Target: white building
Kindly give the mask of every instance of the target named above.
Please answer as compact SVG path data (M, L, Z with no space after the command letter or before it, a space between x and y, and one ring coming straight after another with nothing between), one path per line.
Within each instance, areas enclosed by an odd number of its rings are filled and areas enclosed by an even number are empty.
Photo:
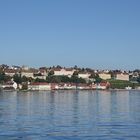
M96 89L99 89L104 90L110 87L110 83L108 82L102 82L98 84L97 83Z
M17 73L16 70L11 69L7 69L5 70L4 71L5 75L12 77Z
M64 69L57 69L59 68L52 70L54 71L54 75L57 76L66 76L71 77L73 74L75 70L70 68Z
M30 83L32 84L28 85L28 90L45 90L43 91L47 90L51 90L51 84L47 83Z
M107 73L106 73L102 72L104 73L99 73L99 77L104 80L111 79L111 74Z
M89 79L89 78L91 74L86 72L79 72L78 75L79 78L88 79Z
M18 86L16 82L12 81L10 81L2 85L2 89L12 89L16 90Z
M25 76L29 78L29 77L34 78L34 73L32 71L28 70L22 70L21 73L21 77Z
M116 73L115 75L115 79L118 80L130 81L129 80L129 74L125 73Z

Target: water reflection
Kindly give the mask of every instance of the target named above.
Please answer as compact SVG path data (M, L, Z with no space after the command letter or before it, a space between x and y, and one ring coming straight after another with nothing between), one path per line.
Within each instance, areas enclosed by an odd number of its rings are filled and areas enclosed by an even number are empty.
M101 139L139 139L140 137L139 131L140 131L140 91L56 91L54 92L15 92L0 92L0 139L49 139L53 140L62 139L82 139L86 140Z

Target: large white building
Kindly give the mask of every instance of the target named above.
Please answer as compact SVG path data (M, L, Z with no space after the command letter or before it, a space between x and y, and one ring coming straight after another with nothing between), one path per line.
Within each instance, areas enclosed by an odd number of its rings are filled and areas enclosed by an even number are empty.
M5 70L4 71L5 75L12 77L17 73L17 71L12 69L7 69Z
M129 74L125 73L116 73L115 75L115 79L118 80L130 81L129 80Z
M22 70L21 73L21 77L25 76L29 78L29 77L34 78L34 73L32 71L28 70Z
M51 84L47 83L30 83L32 84L28 85L28 90L51 90Z
M99 73L99 77L104 80L111 79L111 74L102 72L103 73Z
M52 71L54 71L54 75L57 76L66 76L71 77L73 74L75 70L70 68L64 69L65 68L61 69L57 68Z
M10 81L2 85L2 89L12 89L16 90L18 86L16 82L12 81Z
M88 79L89 79L89 78L91 74L87 72L79 72L78 75L79 78Z

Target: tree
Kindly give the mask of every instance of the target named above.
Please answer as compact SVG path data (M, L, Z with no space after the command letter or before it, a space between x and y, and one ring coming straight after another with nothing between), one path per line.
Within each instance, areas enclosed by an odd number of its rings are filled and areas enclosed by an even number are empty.
M78 71L74 71L73 76L78 76Z
M28 82L28 78L25 76L22 77L22 82Z
M37 78L36 77L35 82L46 82L46 80Z
M140 84L140 77L138 77L137 80Z
M10 81L12 78L10 76L6 75L4 74L6 73L0 73L0 81L1 83Z
M21 84L22 83L22 79L20 75L16 74L13 76L13 80L18 84Z
M111 78L114 78L114 72L113 71L109 71L109 73L111 76Z
M74 83L86 83L86 80L82 78L78 78L78 77L73 75L71 78L71 82Z
M78 68L77 64L76 66L75 64L74 69L77 70Z
M96 75L93 71L89 77L90 78L96 78Z
M63 68L59 65L57 65L56 68L61 69Z
M3 81L4 79L5 74L4 73L0 73L0 81Z
M48 76L50 76L54 75L54 71L52 69L48 74Z

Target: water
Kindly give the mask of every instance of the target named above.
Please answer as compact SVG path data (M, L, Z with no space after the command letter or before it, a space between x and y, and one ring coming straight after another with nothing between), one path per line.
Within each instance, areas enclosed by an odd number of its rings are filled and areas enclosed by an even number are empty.
M55 92L18 92L1 92L0 95L0 140L63 140L126 140L140 140L140 91L81 91L57 91Z

